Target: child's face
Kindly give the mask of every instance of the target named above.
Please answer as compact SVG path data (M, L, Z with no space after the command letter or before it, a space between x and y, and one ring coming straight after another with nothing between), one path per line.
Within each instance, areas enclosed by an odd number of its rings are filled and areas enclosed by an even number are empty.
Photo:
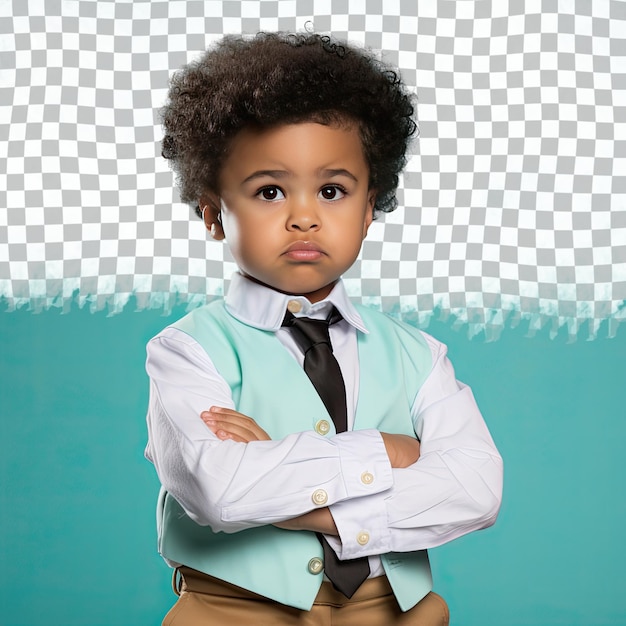
M200 201L209 205L204 218L216 239L226 238L233 256L244 275L282 292L305 295L313 303L328 295L338 278L354 263L373 217L374 191L369 189L369 173L358 131L354 126L329 126L307 122L260 130L247 127L235 137L220 176L220 196L208 196Z

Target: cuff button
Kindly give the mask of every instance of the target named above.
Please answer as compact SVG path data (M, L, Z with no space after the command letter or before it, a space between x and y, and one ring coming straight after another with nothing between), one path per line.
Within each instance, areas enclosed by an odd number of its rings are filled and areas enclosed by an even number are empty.
M370 537L369 533L365 531L361 531L357 536L357 543L362 546L366 545L369 541Z
M318 574L322 572L323 568L323 560L317 557L314 557L309 561L308 566L308 571L312 574Z
M314 491L312 495L312 500L315 505L321 506L326 504L328 500L328 495L326 491L322 489L317 489L319 490Z
M372 473L368 472L364 472L361 476L361 479L362 483L368 485L373 483L374 479L374 477Z

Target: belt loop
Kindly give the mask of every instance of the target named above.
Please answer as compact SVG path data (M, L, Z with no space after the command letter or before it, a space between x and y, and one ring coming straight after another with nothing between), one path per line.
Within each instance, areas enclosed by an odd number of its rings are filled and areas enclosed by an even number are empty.
M181 595L182 584L183 578L178 568L173 570L172 581L172 590L177 596Z

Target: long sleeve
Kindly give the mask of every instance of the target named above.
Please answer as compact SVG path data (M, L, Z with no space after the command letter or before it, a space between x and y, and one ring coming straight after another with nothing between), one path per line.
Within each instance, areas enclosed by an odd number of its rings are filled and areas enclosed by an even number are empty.
M433 368L417 395L411 411L416 432L421 442L420 460L409 468L393 470L393 487L384 492L335 504L330 508L339 531L339 538L329 537L329 541L342 559L396 551L400 552L435 547L472 531L489 526L495 521L501 501L502 483L502 460L494 444L469 388L456 380L445 346L424 333L432 352Z
M394 479L380 434L375 429L345 433L327 439L311 431L296 433L278 441L253 442L246 444L219 440L200 419L200 412L215 405L234 408L230 389L202 348L189 336L174 329L167 329L148 344L146 369L150 377L150 400L147 418L149 439L146 455L154 464L162 484L179 502L191 518L199 524L210 526L214 531L233 532L294 517L315 508L311 495L320 489L326 493L328 505L349 499L365 497L389 489ZM378 477L374 484L366 484L360 479L365 469Z

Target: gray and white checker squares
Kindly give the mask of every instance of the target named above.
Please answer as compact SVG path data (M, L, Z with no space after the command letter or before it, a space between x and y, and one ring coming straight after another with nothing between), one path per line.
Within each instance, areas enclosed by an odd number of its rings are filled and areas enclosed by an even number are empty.
M626 311L626 2L603 0L454 1L383 0L153 0L0 0L0 293L6 309L83 305L119 312L134 295L137 307L170 307L181 301L193 307L221 293L235 267L224 245L208 241L201 223L177 199L170 170L159 156L161 132L158 110L164 101L169 75L224 33L312 28L370 46L401 69L405 81L417 93L420 132L399 191L400 209L374 223L358 262L345 278L352 296L425 326L433 315L455 315L458 324L494 338L504 326L527 318L533 331L547 324L555 332L564 324L573 338L583 325L592 338L605 320L611 337Z

